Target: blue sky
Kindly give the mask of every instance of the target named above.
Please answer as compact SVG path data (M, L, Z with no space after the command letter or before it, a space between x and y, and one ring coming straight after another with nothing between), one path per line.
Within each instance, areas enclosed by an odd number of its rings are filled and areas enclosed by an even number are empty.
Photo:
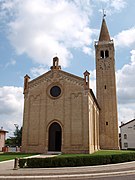
M32 79L48 71L52 63L52 58L57 55L59 58L62 69L82 77L83 73L86 69L91 72L91 80L90 85L95 93L95 62L94 41L98 40L103 14L102 9L105 9L106 13L106 20L110 35L114 41L115 45L116 72L117 84L119 123L119 125L121 121L125 122L135 118L135 59L135 23L134 19L135 13L135 0L31 0L0 0L0 78L0 126L9 131L11 136L15 128L13 124L18 124L21 128L23 116L23 78L27 73Z

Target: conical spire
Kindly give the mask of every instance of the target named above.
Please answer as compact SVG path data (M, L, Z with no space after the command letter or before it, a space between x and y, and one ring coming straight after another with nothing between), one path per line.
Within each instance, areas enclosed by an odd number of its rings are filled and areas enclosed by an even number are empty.
M103 17L103 19L100 32L99 41L110 41L110 37L106 23L105 19Z

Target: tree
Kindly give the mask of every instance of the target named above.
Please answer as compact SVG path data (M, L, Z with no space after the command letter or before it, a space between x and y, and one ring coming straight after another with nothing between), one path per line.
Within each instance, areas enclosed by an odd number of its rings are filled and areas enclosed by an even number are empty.
M22 128L21 126L20 130L18 126L16 126L16 129L14 133L15 140L14 138L16 146L21 146L22 136Z
M16 146L20 147L21 146L22 136L22 126L19 130L19 126L15 124L16 130L15 128L14 137L11 137L6 140L6 145L9 146Z

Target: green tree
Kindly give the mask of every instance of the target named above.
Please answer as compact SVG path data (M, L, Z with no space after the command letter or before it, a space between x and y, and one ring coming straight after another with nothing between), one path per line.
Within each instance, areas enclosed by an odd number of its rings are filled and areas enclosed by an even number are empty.
M17 146L21 146L22 136L22 127L19 129L18 125L17 127L16 125L16 129L14 133L14 137L15 145Z
M14 136L7 139L6 142L6 146L16 146L20 147L21 146L22 136L22 126L19 130L19 126L17 125L15 125L16 129L15 128Z

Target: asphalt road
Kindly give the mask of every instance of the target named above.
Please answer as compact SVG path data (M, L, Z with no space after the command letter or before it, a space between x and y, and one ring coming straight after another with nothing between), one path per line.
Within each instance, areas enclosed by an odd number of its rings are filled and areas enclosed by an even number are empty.
M27 168L15 170L13 170L14 165L14 161L8 161L6 162L1 162L0 165L0 180L4 180L6 179L10 180L15 179L21 180L28 179L26 180L34 179L41 180L39 179L54 180L80 180L135 180L135 161L131 162L123 163L98 166L81 167L55 168L38 168L40 169L34 168Z
M123 175L111 176L107 177L109 176L105 177L104 176L98 177L90 177L84 178L86 177L81 178L77 178L77 180L135 180L135 174L131 174L133 175ZM69 180L75 180L75 178L71 179ZM60 180L64 180L66 179L62 179Z
M131 174L133 175L127 175L117 176L109 177L105 177L93 178L93 180L135 180L135 174Z
M48 179L48 177L44 176L40 177L42 176L34 176L30 177L26 176L18 176L20 177L16 176L17 177L13 176L11 176L7 177L9 176L4 177L0 177L0 180L6 180L4 179L9 180L14 179L19 180L23 180L21 179L26 180L26 179L29 180L34 180L32 179L40 180L44 180L42 179L49 180L55 180L53 179L58 180L56 179L61 180L135 180L135 174L131 174L133 175L124 175L110 176L104 177L106 176L92 177L72 177L74 178L66 177L62 178L58 176L57 178L55 177L53 177L53 176Z

